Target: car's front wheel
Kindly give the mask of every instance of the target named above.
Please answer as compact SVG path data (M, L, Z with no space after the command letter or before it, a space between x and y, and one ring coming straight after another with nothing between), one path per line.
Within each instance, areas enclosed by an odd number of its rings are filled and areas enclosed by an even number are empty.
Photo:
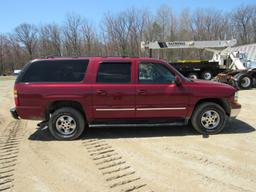
M222 131L226 125L227 120L227 116L224 109L219 105L215 103L211 102L207 102L199 105L198 105L193 113L191 120L192 125L194 129L203 134L205 133L210 134L214 134L218 133Z
M85 121L83 115L77 110L73 108L67 107L63 107L53 112L49 121L49 129L51 133L56 139L61 140L72 140L76 139L83 133L85 126Z

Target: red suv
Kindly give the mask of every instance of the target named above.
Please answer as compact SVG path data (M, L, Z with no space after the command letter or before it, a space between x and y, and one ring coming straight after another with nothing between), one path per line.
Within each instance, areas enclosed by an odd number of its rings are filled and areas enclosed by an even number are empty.
M229 117L235 117L240 111L241 105L237 103L237 93L235 89L228 85L209 81L195 80L187 79L165 61L150 58L106 57L98 57L82 58L59 58L37 59L32 61L26 65L18 77L15 84L14 93L16 108L11 109L12 116L17 119L21 118L23 119L42 120L48 123L49 129L52 135L57 139L66 140L70 140L78 138L82 133L86 127L113 126L135 126L184 125L190 122L195 129L199 132L212 134L220 132L224 128Z

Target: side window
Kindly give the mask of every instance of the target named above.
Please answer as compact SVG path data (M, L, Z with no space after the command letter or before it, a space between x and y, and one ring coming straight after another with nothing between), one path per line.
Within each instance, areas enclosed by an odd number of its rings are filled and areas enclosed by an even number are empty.
M139 66L139 83L142 84L171 84L175 83L175 76L171 71L161 64L155 63L140 63Z
M125 62L104 62L100 64L97 76L97 83L114 84L123 84L130 83L131 81L131 63Z
M87 66L89 61L87 60L47 60L43 61L36 61L31 64L27 69L22 76L21 81L22 82L79 82L83 80Z

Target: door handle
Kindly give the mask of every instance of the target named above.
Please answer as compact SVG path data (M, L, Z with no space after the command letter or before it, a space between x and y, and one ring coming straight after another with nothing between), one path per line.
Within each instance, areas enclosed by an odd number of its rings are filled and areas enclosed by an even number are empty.
M114 93L113 96L116 97L121 97L123 94L120 92L116 92L118 93Z
M107 92L104 90L98 90L96 91L97 95L99 95L103 96L107 95Z
M140 95L146 95L147 91L146 93L146 90L139 90L138 93Z
M113 94L113 99L116 100L121 100L123 95L123 93L122 95L119 91L118 93Z

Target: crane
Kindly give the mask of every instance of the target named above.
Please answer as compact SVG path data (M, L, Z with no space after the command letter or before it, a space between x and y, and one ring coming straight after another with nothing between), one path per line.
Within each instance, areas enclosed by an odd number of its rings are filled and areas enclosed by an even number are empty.
M155 41L153 42L148 42L142 41L141 44L141 48L144 49L174 49L193 48L203 49L206 48L216 48L231 47L235 45L236 45L237 41L236 39L231 39L233 40L223 40L205 41L182 41L164 42Z
M218 62L218 64L222 67L226 66L225 65L225 61L229 58L233 61L232 62L229 66L229 68L243 70L241 69L246 69L243 63L240 59L239 52L232 52L230 48L237 44L237 40L236 39L232 39L230 40L221 40L199 41L180 41L164 42L156 41L152 42L148 42L142 41L141 43L141 47L143 50L148 49L150 52L150 57L152 57L152 50L171 49L186 49L188 48L203 49L207 51L213 52L213 58L209 61L212 62ZM213 49L211 48L226 48L222 50Z

